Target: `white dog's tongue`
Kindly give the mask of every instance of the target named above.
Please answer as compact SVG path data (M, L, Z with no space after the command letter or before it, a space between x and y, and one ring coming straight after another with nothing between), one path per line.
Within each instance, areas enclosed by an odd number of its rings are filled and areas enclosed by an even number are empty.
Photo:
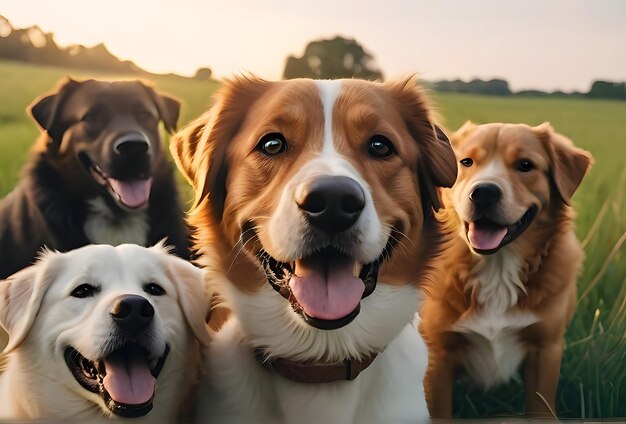
M345 317L353 311L359 304L365 288L364 284L361 279L353 276L354 266L354 260L346 256L337 254L336 258L326 256L309 258L296 261L295 275L291 277L289 284L294 296L306 314L315 318L327 320L334 320Z
M144 357L138 352L131 352L127 355L115 354L104 360L106 375L103 380L104 386L113 400L119 403L130 405L139 405L147 402L153 397L156 384L156 379L151 373L148 365Z
M137 208L144 205L148 201L151 188L152 179L139 180L131 180L123 181L112 178L108 178L108 181L112 188L119 196L122 203L129 208Z
M507 227L479 227L474 222L470 222L468 230L468 238L471 244L475 249L482 250L491 250L498 247L507 233L508 229Z

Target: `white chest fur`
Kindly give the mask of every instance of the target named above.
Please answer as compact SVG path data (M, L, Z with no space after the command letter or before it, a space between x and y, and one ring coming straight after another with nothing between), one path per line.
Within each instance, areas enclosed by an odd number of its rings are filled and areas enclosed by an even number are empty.
M245 341L236 319L231 319L214 340L210 350L211 366L208 388L209 393L202 396L206 401L200 407L199 418L214 417L216 422L227 423L251 422L268 423L337 423L428 422L428 417L422 383L427 361L426 346L413 325L408 324L367 369L354 380L323 384L307 384L292 382L261 368L256 362L250 348Z
M520 279L520 260L516 255L504 249L495 255L485 258L472 273L469 288L477 291L476 299L481 306L481 311L465 317L455 325L455 331L463 333L472 345L465 358L464 367L476 383L486 388L508 381L520 365L525 356L525 349L519 342L517 334L522 329L538 321L537 317L531 313L517 311L512 308L517 304L518 297L525 294L525 288Z
M464 367L475 382L485 388L491 387L497 384L507 382L516 371L525 357L525 348L519 343L517 335L518 331L538 321L536 316L530 313L512 312L497 314L487 312L480 314L476 314L468 317L454 327L456 332L463 333L472 344L465 358Z
M145 246L147 242L149 227L147 212L143 210L130 211L119 217L113 213L102 198L98 197L89 201L89 212L84 227L85 234L91 243L100 244L109 244L114 246L126 243L132 243Z

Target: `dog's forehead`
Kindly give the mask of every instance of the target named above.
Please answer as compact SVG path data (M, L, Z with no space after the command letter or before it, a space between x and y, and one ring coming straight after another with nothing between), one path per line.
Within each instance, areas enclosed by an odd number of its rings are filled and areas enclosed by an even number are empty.
M126 111L127 109L134 108L140 105L156 113L156 106L150 97L147 89L142 83L134 81L92 81L81 82L78 88L73 91L66 101L64 108L66 112L80 111L88 108L95 104L108 106L113 112L118 111Z
M304 116L309 122L321 113L321 102L319 94L313 81L304 79L293 79L295 80L282 81L268 86L253 103L246 116L244 127L263 125L270 123L275 123L281 125L297 125L303 123Z
M125 245L115 247L107 245L90 245L73 251L68 254L66 260L67 266L63 268L59 276L60 280L67 281L80 277L95 280L104 283L127 283L131 281L140 281L158 274L162 274L161 265L150 250L139 246Z
M455 148L462 157L469 156L479 160L497 157L514 158L518 158L522 156L531 156L536 159L546 155L545 149L543 147L541 142L531 128L525 125L515 124L487 124L480 126L466 138Z

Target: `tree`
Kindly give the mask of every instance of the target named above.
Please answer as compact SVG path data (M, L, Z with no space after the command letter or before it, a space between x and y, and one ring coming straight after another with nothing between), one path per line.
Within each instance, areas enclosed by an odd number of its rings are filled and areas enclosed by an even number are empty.
M620 83L607 81L597 80L594 81L590 90L587 96L593 98L619 99L626 100L626 83Z
M373 56L366 51L356 40L338 36L333 39L325 39L313 41L308 44L302 57L288 56L283 74L283 79L301 78L331 79L344 78L357 78L369 80L383 80L383 75L376 65Z
M194 80L195 79L203 81L208 80L210 79L212 75L212 71L210 68L206 67L202 67L197 70L194 76Z

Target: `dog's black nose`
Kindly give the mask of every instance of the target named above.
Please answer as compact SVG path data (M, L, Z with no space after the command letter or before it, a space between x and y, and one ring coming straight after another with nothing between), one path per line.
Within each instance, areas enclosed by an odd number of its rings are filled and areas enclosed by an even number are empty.
M333 234L345 230L355 223L365 206L365 194L360 184L353 179L345 176L324 176L301 184L296 191L295 201L300 209L305 215L310 224L327 233Z
M110 313L116 326L124 332L130 335L135 335L146 328L153 320L154 314L154 308L146 298L136 295L122 295L116 299L112 309Z
M139 156L146 153L149 149L149 145L147 141L143 139L139 138L135 139L131 138L123 138L115 143L113 147L114 153L125 156Z
M486 209L492 206L498 202L502 196L502 192L498 186L494 184L488 183L480 184L475 187L469 195L470 199L475 205L479 209Z

